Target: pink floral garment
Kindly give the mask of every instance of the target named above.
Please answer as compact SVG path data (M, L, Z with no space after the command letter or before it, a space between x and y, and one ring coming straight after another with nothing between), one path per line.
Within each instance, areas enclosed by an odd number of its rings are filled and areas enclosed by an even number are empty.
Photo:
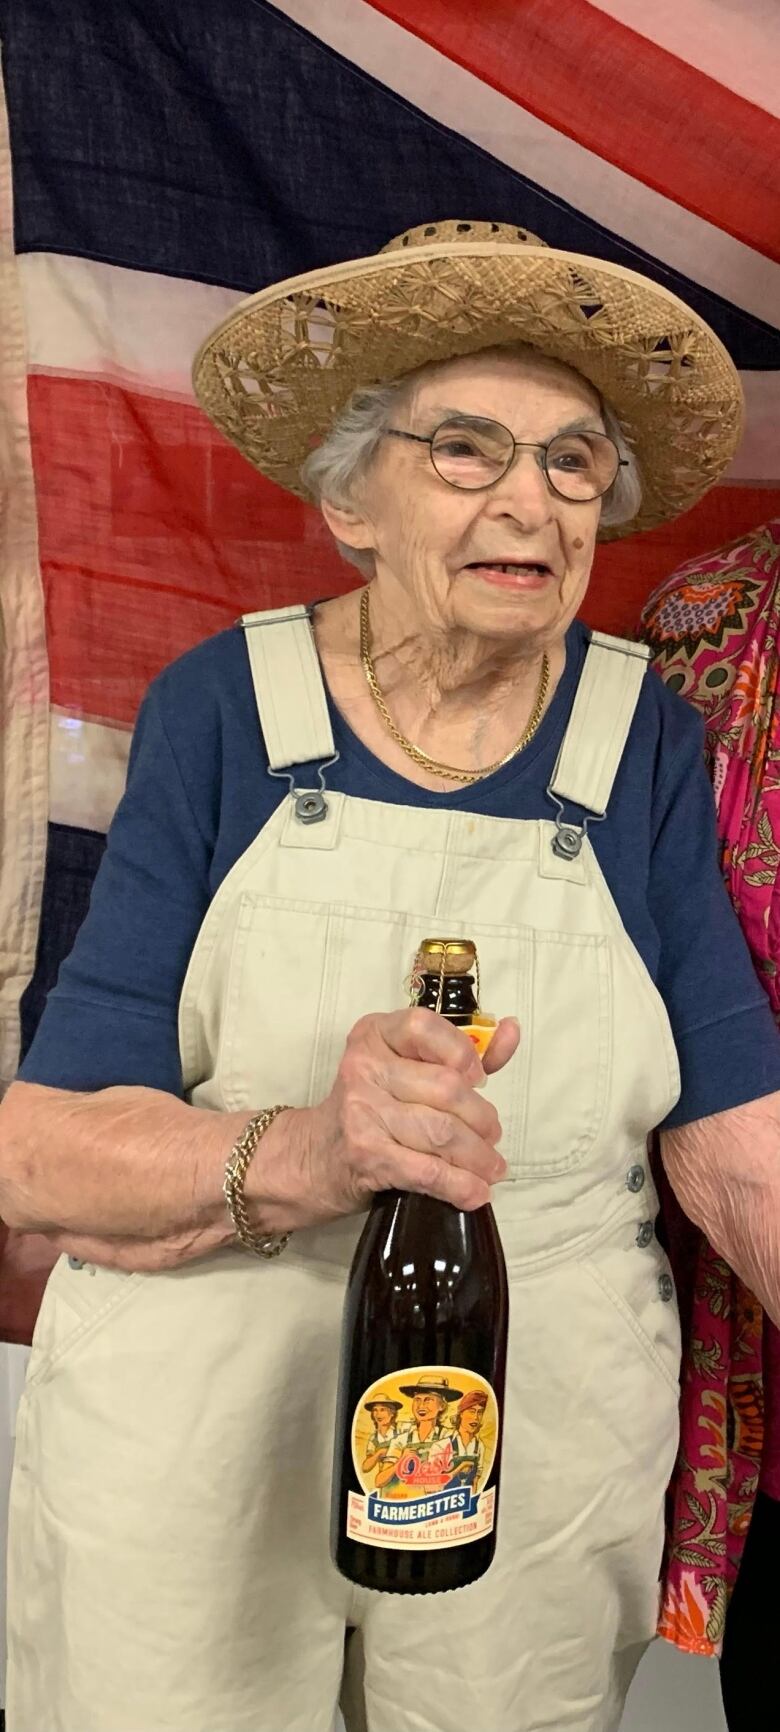
M780 596L780 517L716 553L687 563L653 593L643 613L641 635L653 648L655 666L666 683L697 705L706 719L706 751L715 791L724 876L762 982L780 1025ZM683 1215L659 1174L670 1255L679 1285L684 1341L680 1453L670 1493L667 1555L658 1633L682 1649L701 1654L720 1653L728 1596L735 1581L759 1483L768 1494L780 1499L780 1337L749 1292Z

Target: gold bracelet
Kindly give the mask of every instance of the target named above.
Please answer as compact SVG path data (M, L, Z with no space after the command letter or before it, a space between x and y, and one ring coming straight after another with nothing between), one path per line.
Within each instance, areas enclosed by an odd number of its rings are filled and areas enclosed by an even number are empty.
M232 1148L226 1167L223 1190L228 1213L236 1236L243 1248L249 1252L269 1259L281 1255L291 1236L290 1232L260 1236L253 1232L248 1216L244 1194L245 1177L258 1143L276 1117L289 1108L282 1104L263 1110L252 1118Z

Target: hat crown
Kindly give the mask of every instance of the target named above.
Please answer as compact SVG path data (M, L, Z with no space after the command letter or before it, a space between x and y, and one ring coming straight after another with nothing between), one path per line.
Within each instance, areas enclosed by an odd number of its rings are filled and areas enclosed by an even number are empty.
M417 225L394 238L381 249L382 254L417 247L429 247L453 244L486 244L544 247L548 244L530 231L512 225L483 220L473 221L452 219L442 222Z

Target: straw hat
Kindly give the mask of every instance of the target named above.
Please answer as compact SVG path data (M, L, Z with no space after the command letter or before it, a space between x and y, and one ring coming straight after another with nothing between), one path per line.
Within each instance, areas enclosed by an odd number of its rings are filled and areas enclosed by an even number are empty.
M450 221L413 228L376 254L293 277L244 300L203 343L192 374L197 398L210 419L264 475L305 499L299 468L357 387L396 379L425 364L522 341L582 373L613 408L638 459L643 479L643 502L633 521L602 532L604 540L648 528L689 509L718 480L734 454L743 428L743 400L738 374L725 348L707 324L677 296L641 275L599 259L552 249L526 231L498 223Z
M413 1385L400 1385L401 1393L410 1397L433 1394L437 1395L449 1403L462 1397L464 1391L452 1388L447 1377L440 1377L423 1373Z

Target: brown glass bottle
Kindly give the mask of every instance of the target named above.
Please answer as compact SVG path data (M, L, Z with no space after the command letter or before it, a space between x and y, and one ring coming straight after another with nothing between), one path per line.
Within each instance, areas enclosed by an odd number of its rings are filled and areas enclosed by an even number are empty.
M359 1585L397 1594L448 1591L477 1580L488 1568L495 1552L508 1316L507 1280L503 1252L491 1207L467 1213L427 1196L393 1191L377 1198L369 1213L350 1271L343 1328L332 1511L332 1555L341 1573ZM463 941L428 940L420 949L412 999L467 1028L478 1007L474 989L475 948Z

